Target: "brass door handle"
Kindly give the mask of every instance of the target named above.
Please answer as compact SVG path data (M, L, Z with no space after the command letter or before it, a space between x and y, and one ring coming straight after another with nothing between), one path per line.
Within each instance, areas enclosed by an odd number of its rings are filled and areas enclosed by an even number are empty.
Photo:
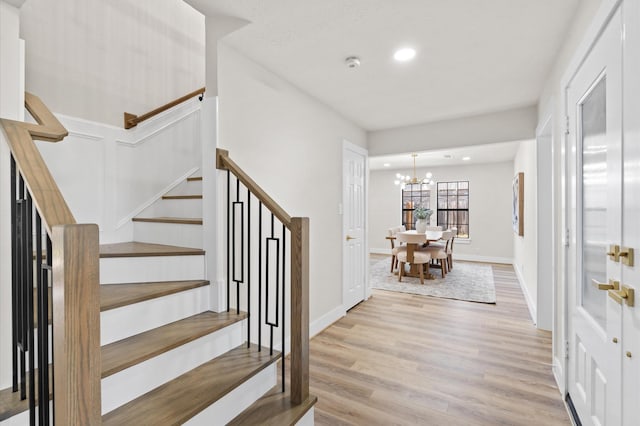
M598 289L599 290L618 290L619 288L619 281L614 281L616 280L609 279L609 283L602 283L596 280L597 279L592 279L592 285Z
M620 252L620 246L618 245L610 245L607 254L611 259L611 260L615 262L619 262Z
M356 237L352 237L348 235L346 237L346 241L350 241L351 240L356 239Z
M635 294L634 289L628 286L624 285L623 284L622 289L618 290L608 290L608 294L616 303L620 304L624 301L629 307L633 307L635 300Z
M619 257L622 258L622 263L628 266L634 266L634 248L622 247L619 253Z

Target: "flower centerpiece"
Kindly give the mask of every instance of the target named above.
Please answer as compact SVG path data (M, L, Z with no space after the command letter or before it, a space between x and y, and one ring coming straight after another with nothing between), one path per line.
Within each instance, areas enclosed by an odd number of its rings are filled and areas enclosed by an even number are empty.
M416 219L415 226L416 232L421 233L425 233L428 225L429 224L429 220L434 211L421 207L417 207L413 212Z

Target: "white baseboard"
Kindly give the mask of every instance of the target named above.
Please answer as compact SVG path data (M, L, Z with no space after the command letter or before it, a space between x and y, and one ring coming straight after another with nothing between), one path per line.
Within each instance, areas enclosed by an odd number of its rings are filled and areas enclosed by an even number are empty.
M384 254L391 255L391 249L387 248L386 249L380 248L370 248L369 252L372 254Z
M314 321L310 323L310 338L316 335L335 322L346 315L346 311L345 311L343 306L341 304L335 308Z
M470 254L458 253L453 253L453 259L456 260L478 262L494 263L503 264L513 264L513 259L504 257L483 256Z
M528 308L532 321L535 326L537 316L536 309L531 296L526 285L526 282L523 275L517 265L513 262L513 266L521 288L527 304Z

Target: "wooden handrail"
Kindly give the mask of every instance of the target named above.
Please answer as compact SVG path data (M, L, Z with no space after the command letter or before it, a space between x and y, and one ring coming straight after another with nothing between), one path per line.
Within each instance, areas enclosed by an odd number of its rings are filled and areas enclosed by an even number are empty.
M291 231L291 216L287 214L285 210L272 199L266 192L233 161L229 157L228 151L223 149L217 149L216 154L217 158L216 163L218 169L223 170L229 170L262 202L264 206L272 212L278 219L282 223Z
M52 268L53 286L51 304L53 320L53 350L55 361L54 388L55 424L100 424L101 414L100 381L101 376L99 278L99 235L97 225L77 223L34 142L36 140L55 142L62 140L69 133L38 97L25 92L25 106L38 124L27 123L6 119L0 119L0 126L3 130L18 171L24 182L52 242L53 263ZM27 212L27 220L31 220L31 212ZM39 239L39 235L32 237Z
M67 131L57 119L42 102L38 97L29 93L25 93L25 106L39 124L34 124L5 119L0 119L9 146L18 167L32 196L34 202L45 224L49 235L53 235L52 228L58 225L75 224L76 221L33 140L40 140L52 142L60 141L67 135Z
M134 127L141 122L146 120L175 106L188 100L198 95L203 95L206 89L205 86L201 88L181 97L162 106L142 115L138 116L137 115L125 112L124 115L124 128L129 129Z

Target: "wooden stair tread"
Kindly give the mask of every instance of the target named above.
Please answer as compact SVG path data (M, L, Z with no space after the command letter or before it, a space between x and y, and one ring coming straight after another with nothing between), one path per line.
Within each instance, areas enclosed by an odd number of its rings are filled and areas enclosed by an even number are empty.
M100 304L101 312L160 297L204 286L209 285L209 281L205 280L189 280L187 281L145 282L133 283L109 284L102 284L100 287Z
M29 389L29 373L27 372L26 384L27 394L27 399L23 400L20 399L20 392L13 392L11 387L1 390L0 391L0 422L2 422L29 409L29 401L28 397ZM37 394L38 386L38 369L35 370L36 380L35 384L36 394L36 405L38 402L38 398ZM52 370L50 366L49 371L49 378L50 388L53 382ZM49 396L51 399L51 391Z
M293 405L290 400L290 396L289 392L282 393L280 384L264 395L230 422L226 426L258 425L271 426L295 425L317 402L317 397L313 395L309 395L309 397L299 405Z
M244 344L208 362L116 409L102 416L103 425L144 424L162 425L167 424L182 424L221 398L265 368L279 359L281 354L275 352L271 357L268 350L264 349L259 353L257 346L253 345L249 348Z
M167 223L176 224L201 225L203 222L202 218L189 218L167 217L154 217L152 218L133 218L132 221L137 222Z
M102 378L104 378L163 353L182 345L214 332L234 323L245 319L247 315L243 312L237 314L230 312L217 313L209 311L192 316L107 345L102 347Z
M166 195L161 197L163 198L161 199L170 200L175 200L194 199L201 199L204 197L201 195Z
M196 176L198 177L189 177L188 176L187 181L202 181L202 177L200 176Z
M204 255L205 253L203 249L173 246L169 245L135 242L126 242L124 243L104 244L100 246L100 258L131 257L171 256L198 255Z

